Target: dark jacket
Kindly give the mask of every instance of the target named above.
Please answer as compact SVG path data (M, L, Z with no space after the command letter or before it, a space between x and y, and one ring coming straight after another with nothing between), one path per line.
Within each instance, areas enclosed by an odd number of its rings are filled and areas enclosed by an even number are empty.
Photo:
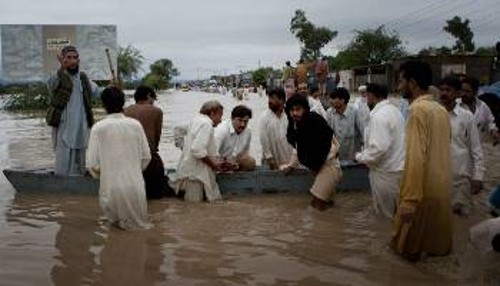
M302 120L296 123L289 117L289 124L287 132L287 139L292 146L296 148L299 162L311 170L316 172L319 171L326 160L331 148L333 135L333 131L329 126L324 118L316 113L307 111Z
M69 74L61 68L57 71L58 83L55 89L49 91L50 96L49 99L49 105L46 116L46 121L49 126L58 127L60 123L62 113L66 107L72 93L73 85ZM91 127L94 122L92 111L92 90L90 81L85 73L80 72L80 78L82 85L85 112L88 126Z

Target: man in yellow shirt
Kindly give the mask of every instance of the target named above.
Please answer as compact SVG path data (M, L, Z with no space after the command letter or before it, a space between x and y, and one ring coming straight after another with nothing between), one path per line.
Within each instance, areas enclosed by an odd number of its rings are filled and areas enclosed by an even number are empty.
M449 191L451 187L451 158L450 154L451 134L450 119L447 111L428 94L428 89L432 81L432 71L429 65L421 61L409 61L401 65L399 73L399 89L410 102L410 109L406 132L406 157L400 192L399 205L393 223L393 236L392 245L395 250L405 258L412 261L418 260L423 253L434 255L446 255L450 253L452 245L452 215Z

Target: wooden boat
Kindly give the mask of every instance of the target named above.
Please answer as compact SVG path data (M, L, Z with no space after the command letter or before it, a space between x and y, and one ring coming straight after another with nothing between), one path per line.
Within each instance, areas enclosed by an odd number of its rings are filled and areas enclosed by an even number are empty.
M220 188L223 195L234 195L268 193L306 193L310 188L314 179L312 173L306 169L296 169L291 174L286 175L279 171L274 171L260 167L256 170L252 172L241 172L218 174L217 179ZM26 170L16 169L5 169L3 172L8 180L19 193L33 193L89 195L98 195L99 181L89 176L62 176L56 175L48 168ZM341 162L343 173L343 178L338 188L340 190L365 190L369 189L368 171L366 166L358 163L347 161ZM173 174L176 170L167 170L166 176Z

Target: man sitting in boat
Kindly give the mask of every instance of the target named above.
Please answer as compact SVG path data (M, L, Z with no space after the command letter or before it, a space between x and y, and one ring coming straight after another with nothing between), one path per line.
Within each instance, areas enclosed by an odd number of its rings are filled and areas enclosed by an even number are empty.
M148 199L160 198L164 196L171 195L172 190L169 187L165 174L164 165L162 160L158 153L159 142L161 137L163 122L163 114L162 110L154 105L157 96L154 90L148 86L139 86L134 93L134 98L136 103L126 108L124 112L126 116L133 118L139 121L143 127L148 141L151 153L151 161L148 166L144 171L143 174L146 185L146 194Z
M141 171L145 169L151 158L150 151L145 133L141 125L137 120L127 117L122 113L125 100L123 92L116 87L107 88L102 92L101 99L108 116L93 126L91 130L87 155L87 165L92 176L100 178L99 199L100 205L108 220L113 224L122 229L134 229L149 228L145 187L144 180Z
M171 185L177 193L184 190L185 194L184 199L188 201L201 202L205 194L208 201L212 202L221 199L220 191L216 181L215 173L222 170L226 163L218 158L217 146L215 140L214 129L221 121L223 113L223 106L217 101L208 101L202 105L199 113L191 122L188 127L184 142L182 154L178 164L177 171L173 176Z
M215 128L215 137L218 149L219 155L222 159L233 164L236 170L245 171L254 171L257 162L249 154L251 138L251 130L247 128L249 120L252 118L252 110L243 105L237 105L232 111L231 116L231 120L224 121Z
M311 202L311 206L321 211L325 210L333 205L332 197L335 193L336 187L342 177L342 173L337 155L339 144L333 135L333 131L328 125L325 119L316 113L311 111L306 97L296 94L289 99L286 104L286 111L291 120L288 127L287 134L287 138L291 145L295 147L290 163L280 166L280 170L287 173L297 166L299 162L313 172L315 176L315 180L310 190L313 197Z
M263 155L263 163L268 165L270 169L278 169L278 166L289 162L293 148L288 142L286 138L286 134L288 125L288 119L284 109L286 97L284 89L274 89L269 91L268 96L268 109L264 111L260 119L259 127L260 135L260 139Z

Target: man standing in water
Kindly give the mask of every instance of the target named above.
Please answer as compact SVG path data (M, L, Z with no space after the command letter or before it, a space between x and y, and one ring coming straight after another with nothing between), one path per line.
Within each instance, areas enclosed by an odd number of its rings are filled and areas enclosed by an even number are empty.
M326 112L326 118L327 122L334 132L335 135L340 144L339 157L340 160L355 160L355 153L359 151L363 142L365 123L364 119L359 112L360 111L356 109L351 105L349 105L350 95L347 89L340 87L332 91L330 95L330 101L331 107Z
M321 211L325 210L333 205L332 198L335 192L336 187L342 176L342 172L340 168L340 164L337 158L337 153L339 145L333 136L333 132L323 117L314 112L310 112L308 101L304 96L296 94L289 99L286 104L286 111L291 120L288 127L287 136L288 141L295 149L291 158L290 163L280 166L281 170L287 173L297 166L299 162L312 171L315 175L315 180L313 185L310 190L313 197L311 202L311 206Z
M77 175L85 173L85 151L87 147L90 127L93 125L94 121L92 110L92 96L98 94L98 89L96 85L91 82L85 73L79 70L79 55L77 49L73 46L66 46L62 50L58 57L61 66L56 75L52 76L49 80L47 84L49 92L49 106L46 116L46 121L48 125L53 127L52 137L53 137L55 152L55 173L59 175Z
M485 170L483 162L483 154L478 131L472 113L461 107L455 102L462 84L458 78L449 76L442 79L439 86L440 90L439 100L449 113L452 135L451 148L453 179L451 194L451 200L454 213L464 216L469 216L472 205L472 194L477 194L481 189Z
M119 228L126 229L134 229L149 228L145 187L144 181L141 171L145 169L151 158L150 148L142 126L137 120L127 117L122 113L125 100L123 92L114 86L103 90L101 97L103 105L108 115L91 128L87 160L89 171L93 176L100 178L99 199L100 205L108 220Z
M451 158L450 154L451 134L450 119L447 111L440 104L433 100L433 96L427 93L429 87L432 81L432 71L429 65L421 61L409 61L401 65L399 72L399 89L409 101L411 105L406 131L406 156L400 192L399 206L394 217L392 245L397 252L410 261L417 261L423 253L442 256L450 253L452 245L452 215L450 202L451 174Z
M385 217L392 218L395 212L399 195L399 188L401 176L404 165L405 152L404 145L404 132L405 124L404 119L399 110L387 100L388 90L383 86L376 84L368 84L367 89L367 101L372 110L369 115L369 123L365 131L365 147L361 152L356 154L356 160L365 164L370 168L369 176L373 199L373 207L376 215L381 215Z
M180 191L185 191L185 201L202 202L204 195L210 203L221 199L220 191L216 181L215 173L222 170L225 163L219 160L214 133L214 129L221 121L223 113L223 106L217 101L208 101L202 105L200 111L191 122L188 127L183 150L178 165L177 170L172 181L171 185L177 193Z
M151 87L145 86L139 86L134 93L134 98L136 103L126 108L124 114L139 121L143 127L147 138L151 153L151 160L148 166L144 171L143 174L146 185L146 194L148 199L154 199L173 194L172 190L169 188L165 173L163 162L158 153L159 149L158 149L162 131L163 121L163 114L162 110L153 104L157 97L155 92Z
M461 93L462 93L461 102L461 106L471 111L474 116L475 123L479 132L481 141L483 141L490 136L496 141L500 140L500 134L498 129L495 123L495 119L490 109L487 104L478 98L479 81L476 79L471 77L467 77L462 80Z
M287 142L286 136L288 124L288 119L284 110L286 96L283 89L274 89L268 92L268 109L264 111L260 119L259 129L260 133L260 140L263 154L262 157L264 162L268 165L270 169L278 169L279 165L288 163L293 149L291 145Z

